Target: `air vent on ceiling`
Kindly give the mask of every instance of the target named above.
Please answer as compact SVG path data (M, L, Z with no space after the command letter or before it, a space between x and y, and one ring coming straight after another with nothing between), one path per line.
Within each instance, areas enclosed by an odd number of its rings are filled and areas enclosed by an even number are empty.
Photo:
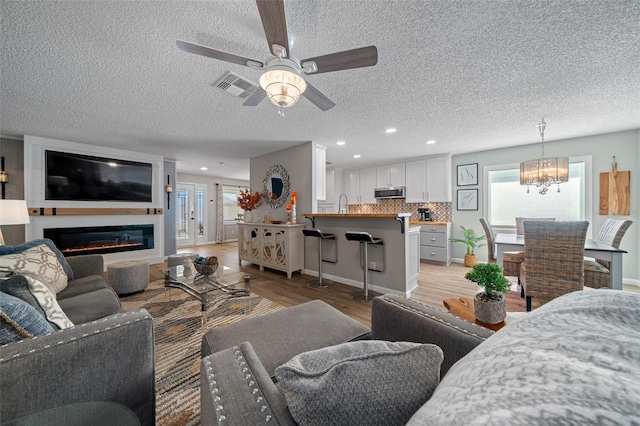
M258 86L247 80L232 72L226 72L213 86L233 95L238 97L245 98L252 94L254 90L256 90Z

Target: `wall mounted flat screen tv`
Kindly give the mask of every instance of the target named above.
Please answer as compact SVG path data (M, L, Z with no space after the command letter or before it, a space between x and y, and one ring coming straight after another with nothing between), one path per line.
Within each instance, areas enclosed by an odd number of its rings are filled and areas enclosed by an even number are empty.
M71 153L46 150L45 167L46 190L45 195L45 200L106 201L145 202L152 202L152 177L153 171L152 164L118 159L112 159Z

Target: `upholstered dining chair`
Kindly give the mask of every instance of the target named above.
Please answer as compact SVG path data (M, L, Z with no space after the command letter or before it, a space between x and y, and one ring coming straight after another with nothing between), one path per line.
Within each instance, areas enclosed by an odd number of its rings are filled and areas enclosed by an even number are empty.
M546 221L553 221L557 220L554 218L533 218L521 217L517 217L515 218L516 222L516 234L518 235L522 235L524 234L523 223L525 220Z
M518 284L520 284L520 265L524 260L524 251L510 251L503 253L503 275L507 276L518 277ZM497 261L495 246L495 234L491 225L486 218L479 218L480 222L484 230L486 238L488 250L488 258L487 260L489 263Z
M593 288L611 287L611 283L610 262L602 259L584 259L584 268L585 280L584 285ZM630 220L625 220L607 219L603 224L596 239L597 242L619 248L621 241L627 230L633 222Z
M531 299L535 298L544 303L564 294L584 289L584 268L583 264L585 240L589 222L585 221L538 221L526 220L523 225L524 229L524 261L521 267L520 275L523 293L526 298L526 310L531 311Z

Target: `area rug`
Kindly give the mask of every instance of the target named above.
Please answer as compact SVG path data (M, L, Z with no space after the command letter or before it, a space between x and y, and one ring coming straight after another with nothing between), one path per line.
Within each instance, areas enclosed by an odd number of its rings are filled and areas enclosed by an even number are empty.
M144 308L153 316L155 335L156 412L156 425L161 426L196 425L200 424L200 348L202 336L207 329L221 326L282 309L281 305L254 294L244 297L219 301L208 308L206 325L203 330L200 302L179 289L171 289L170 293L165 291L163 280L154 280L144 292L120 298L126 311Z

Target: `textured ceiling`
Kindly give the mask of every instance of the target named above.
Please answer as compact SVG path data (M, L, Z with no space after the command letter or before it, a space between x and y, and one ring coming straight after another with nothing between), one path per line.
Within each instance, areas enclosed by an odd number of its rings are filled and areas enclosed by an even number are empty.
M176 47L177 38L263 61L268 57L268 47L254 0L196 1L1 1L0 135L11 137L27 134L162 155L176 161L180 172L200 173L199 166L210 167L206 174L247 179L249 158L312 140L328 146L327 160L345 168L446 152L459 153L539 142L539 134L533 126L544 116L548 124L545 136L547 141L640 128L640 2L636 0L494 0L472 1L442 0L408 1L284 0L293 56L304 58L370 45L378 46L379 60L375 67L307 76L310 81L338 105L325 113L303 98L281 118L267 99L256 107L242 107L242 99L210 86L228 70L257 83L260 71L183 52ZM384 134L385 127L397 127L397 134ZM337 140L347 141L344 147L335 146ZM438 143L426 146L429 138Z

